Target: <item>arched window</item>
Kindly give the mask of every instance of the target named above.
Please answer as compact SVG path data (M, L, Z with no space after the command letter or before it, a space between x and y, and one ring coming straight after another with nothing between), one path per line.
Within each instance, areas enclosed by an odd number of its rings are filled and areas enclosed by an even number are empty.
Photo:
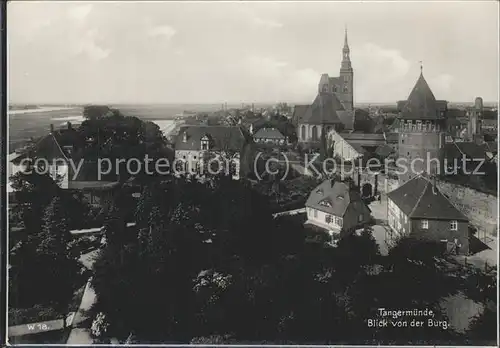
M303 125L301 127L301 138L304 140L306 140L306 127L307 126Z
M318 131L316 126L313 126L312 129L312 139L313 141L317 141L318 139Z
M335 84L332 88L332 90L334 93L338 92L338 89L336 85Z

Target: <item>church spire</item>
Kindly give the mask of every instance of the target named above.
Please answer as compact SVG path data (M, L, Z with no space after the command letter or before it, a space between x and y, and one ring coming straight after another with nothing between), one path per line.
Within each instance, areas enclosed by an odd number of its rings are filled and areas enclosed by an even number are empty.
M347 26L345 27L345 31L344 46L342 51L343 53L343 57L342 62L344 67L348 67L350 64L350 49L348 44L347 27Z
M345 32L344 45L344 49L347 49L345 48L349 49L348 42L347 27L346 25L345 27Z

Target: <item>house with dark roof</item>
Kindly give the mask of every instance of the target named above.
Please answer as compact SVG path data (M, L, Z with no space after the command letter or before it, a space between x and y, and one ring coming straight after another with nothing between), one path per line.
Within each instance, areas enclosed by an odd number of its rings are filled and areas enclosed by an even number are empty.
M221 171L229 172L232 167L233 174L233 178L240 179L241 161L245 147L248 143L247 137L239 126L208 126L198 125L181 127L175 142L175 160L177 164L176 169L177 173L184 172L199 175L203 169L208 169L209 162L213 158L218 158L211 163L216 164ZM218 170L214 168L214 173Z
M401 237L410 235L441 242L448 251L460 254L469 254L469 223L468 218L455 207L438 189L435 182L423 173L411 179L396 189L387 194L387 216L390 229L387 236L387 241L391 244Z
M306 225L312 225L327 232L332 236L342 236L352 232L370 222L371 218L371 211L362 199L358 189L354 186L352 182L348 182L331 179L325 181L312 190L307 200L306 205L307 218Z
M474 170L478 171L483 170L482 165L489 159L485 145L480 145L475 142L455 142L451 143L444 144L445 166L446 169L445 174L449 174L454 175L464 173L472 174Z
M42 165L52 178L58 179L59 186L63 189L78 191L83 192L84 196L91 204L100 205L102 201L110 198L113 193L114 188L118 186L118 178L114 171L110 170L110 174L102 175L103 168L99 168L99 163L87 160L78 156L76 149L82 145L77 143L76 131L69 122L67 128L55 130L52 124L50 133L43 137L30 147L26 148L23 152L12 157L11 162L13 167L18 171L26 170L27 165L31 163L38 166Z
M253 139L256 144L276 146L285 146L287 143L287 139L278 129L274 128L269 128L265 127L260 129L253 135Z

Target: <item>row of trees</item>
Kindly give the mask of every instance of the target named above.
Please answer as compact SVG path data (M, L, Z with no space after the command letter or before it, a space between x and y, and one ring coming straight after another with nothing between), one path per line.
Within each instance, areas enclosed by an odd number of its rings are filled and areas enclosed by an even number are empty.
M441 256L433 243L404 239L385 257L381 256L369 229L360 235L352 235L339 241L337 248L325 248L322 244L304 243L306 232L301 224L287 218L272 219L268 200L244 183L220 177L202 183L175 178L145 186L136 213L137 229L126 229L121 208L116 205L106 224L107 246L101 252L95 266L94 285L97 297L94 313L103 313L109 325L108 334L124 338L131 333L141 342L167 342L228 343L234 342L283 343L439 343L462 342L463 338L451 330L434 327L414 328L375 328L367 326L367 320L378 318L378 308L397 309L431 309L436 313L435 320L447 320L440 307L442 299L461 290L494 300L493 291L486 291L497 275L488 275L464 274L460 277L437 261ZM488 324L478 324L480 334L484 339L494 337L494 331L484 331ZM481 320L491 323L491 315L486 311Z

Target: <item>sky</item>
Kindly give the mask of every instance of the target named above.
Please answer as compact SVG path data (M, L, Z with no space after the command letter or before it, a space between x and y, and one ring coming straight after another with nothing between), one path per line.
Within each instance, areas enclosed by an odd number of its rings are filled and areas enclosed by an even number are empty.
M8 98L11 103L166 103L276 102L309 103L315 98L321 73L337 76L339 72L345 27L347 27L354 77L354 101L361 103L390 102L406 99L420 73L420 60L423 65L423 73L437 99L467 103L479 95L486 101L498 101L498 1L452 2L229 2L54 2L10 1L7 7L8 57Z

